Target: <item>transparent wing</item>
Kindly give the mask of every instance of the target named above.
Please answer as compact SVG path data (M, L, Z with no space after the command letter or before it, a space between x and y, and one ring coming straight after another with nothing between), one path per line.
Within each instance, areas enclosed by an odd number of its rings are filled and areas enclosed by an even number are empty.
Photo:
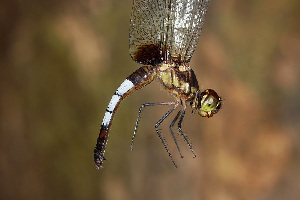
M178 1L174 1L173 7L174 11L174 18L172 26L173 29L170 32L171 37L168 42L171 46L171 56L174 57L179 56L183 62L189 62L197 46L199 37L200 37L206 14L209 0L180 0Z
M176 60L182 62L189 62L196 47L204 22L209 0L134 0L132 10L130 28L130 35L129 40L131 57L137 62L144 64L150 64L154 65L160 63L164 60Z

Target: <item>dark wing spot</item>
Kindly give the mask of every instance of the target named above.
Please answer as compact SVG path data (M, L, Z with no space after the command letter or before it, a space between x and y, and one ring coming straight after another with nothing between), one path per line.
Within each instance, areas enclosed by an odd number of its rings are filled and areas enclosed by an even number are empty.
M148 45L139 46L133 57L133 59L137 62L142 64L155 66L163 62L162 48L160 46L152 44Z

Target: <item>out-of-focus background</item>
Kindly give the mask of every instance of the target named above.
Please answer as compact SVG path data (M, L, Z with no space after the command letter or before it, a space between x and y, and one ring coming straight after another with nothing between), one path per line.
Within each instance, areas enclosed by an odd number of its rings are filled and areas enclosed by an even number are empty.
M129 149L139 106L146 102L157 102L173 100L158 83L154 83L136 92L124 101L114 119L106 151L107 160L101 170L96 170L93 161L93 150L104 113L112 95L125 78L140 66L132 61L128 52L129 23L132 0L29 0L25 1L5 0L0 2L0 190L0 199L34 199L79 200L83 199L124 200L138 199L247 200L295 200L300 198L300 18L300 0L263 0L259 1L245 0L211 0L202 35L191 62L202 88L214 88L224 99L223 107L217 115L209 119L190 114L190 107L183 124L183 129L191 141L197 157L193 156L185 142L178 136L184 158L181 159L170 135L168 126L172 118L160 126L179 168L175 169L155 132L154 124L169 108L145 108L134 145L134 152Z

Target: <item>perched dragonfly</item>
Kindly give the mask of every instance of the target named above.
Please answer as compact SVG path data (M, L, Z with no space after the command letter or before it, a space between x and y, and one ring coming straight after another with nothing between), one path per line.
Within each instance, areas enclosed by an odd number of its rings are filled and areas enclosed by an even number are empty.
M132 150L133 141L137 130L141 112L144 107L150 106L167 105L172 107L155 125L156 132L164 146L175 167L177 167L174 161L167 145L158 128L165 119L181 104L181 108L170 125L171 134L175 142L181 157L183 157L172 129L177 120L178 122L178 129L181 135L186 142L195 158L195 154L186 136L181 129L181 125L189 102L194 114L196 110L201 117L211 117L221 108L222 100L215 91L211 89L207 89L201 92L194 72L188 64L196 47L204 22L208 6L209 0L133 0L133 4L130 23L130 33L129 40L130 54L133 60L144 65L128 76L125 80L115 92L112 97L105 112L96 146L94 150L94 160L97 168L102 167L109 132L113 118L122 100L127 97L135 91L147 85L156 79L162 84L166 91L173 95L176 101L172 102L150 103L142 104L139 110L131 145Z

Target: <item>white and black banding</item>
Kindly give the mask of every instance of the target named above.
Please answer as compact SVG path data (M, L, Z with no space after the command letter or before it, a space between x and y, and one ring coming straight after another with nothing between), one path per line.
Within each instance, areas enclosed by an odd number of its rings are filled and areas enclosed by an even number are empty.
M125 93L129 91L134 85L130 80L126 79L120 86L116 91L112 97L107 108L106 107L106 112L102 122L102 126L105 127L109 127L109 125L111 121L113 114L117 105L120 101Z
M99 137L97 138L97 142L96 146L94 150L94 161L97 167L98 168L102 166L102 163L104 159L105 161L104 155L105 149L107 142L109 130L114 113L116 110L117 106L122 99L125 93L127 92L134 87L134 85L130 80L126 79L120 86L116 91L112 97L109 103L104 116L103 119L100 130Z
M97 138L97 142L96 146L94 150L94 161L98 169L102 166L103 160L105 160L104 155L108 137L109 131L112 121L113 117L117 110L119 106L121 101L131 94L135 90L139 89L148 84L154 79L155 75L154 68L151 66L142 66L125 79L123 83L119 87L113 95L109 103L104 116L103 119L100 130L99 137Z

